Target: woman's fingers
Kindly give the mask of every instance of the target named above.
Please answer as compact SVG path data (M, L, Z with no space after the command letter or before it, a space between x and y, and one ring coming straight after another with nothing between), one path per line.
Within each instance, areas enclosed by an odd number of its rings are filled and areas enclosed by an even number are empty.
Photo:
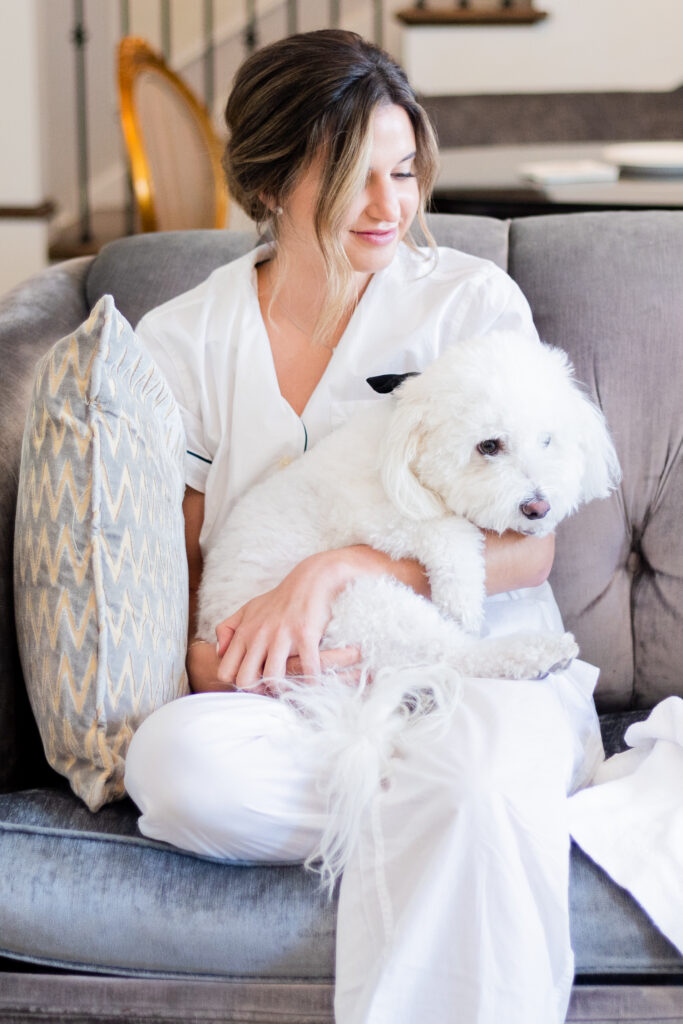
M359 647L350 646L349 647L323 651L320 654L321 668L345 668L359 664L361 656Z
M273 642L268 651L263 670L263 676L264 680L281 681L287 673L288 656L290 655L291 648L291 644L288 637L279 637Z
M220 623L216 628L217 646L217 652L220 658L225 654L232 640L240 620L240 612L229 618Z
M304 677L317 678L320 674L321 669L319 645L320 638L310 634L302 634L298 647L298 652L301 669L301 673Z
M235 635L231 641L229 646L226 652L221 659L218 670L218 677L221 682L227 685L235 685L237 674L244 659L247 649L246 645L239 635Z
M360 661L360 650L356 646L336 649L319 651L319 660L320 670L336 668L342 669L354 666ZM286 670L287 675L306 675L301 659L297 654L288 658Z

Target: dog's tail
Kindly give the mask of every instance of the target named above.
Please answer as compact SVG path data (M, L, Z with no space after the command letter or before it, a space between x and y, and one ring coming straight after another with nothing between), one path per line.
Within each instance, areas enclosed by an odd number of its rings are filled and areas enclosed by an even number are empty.
M326 799L328 814L327 823L317 847L305 864L320 872L322 884L331 892L358 838L364 815L372 801L391 780L393 758L405 754L411 741L428 742L430 737L446 728L460 700L463 678L450 665L433 665L382 669L372 677L364 670L359 683L349 683L348 677L332 671L326 672L320 680L288 680L288 689L279 696L292 707L303 720L302 742L309 744L311 754L320 766L320 786Z

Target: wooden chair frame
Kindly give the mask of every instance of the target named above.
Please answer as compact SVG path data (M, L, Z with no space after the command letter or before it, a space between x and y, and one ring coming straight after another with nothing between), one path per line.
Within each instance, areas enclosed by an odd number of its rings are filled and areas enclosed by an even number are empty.
M225 228L229 202L221 163L222 147L212 125L209 112L177 74L168 68L162 57L153 50L143 38L129 36L121 39L118 49L118 83L121 125L130 164L134 195L138 206L142 231L146 232L159 230L154 198L154 183L147 156L134 96L135 80L140 73L152 71L162 77L180 96L190 110L205 141L214 179L215 214L213 228Z

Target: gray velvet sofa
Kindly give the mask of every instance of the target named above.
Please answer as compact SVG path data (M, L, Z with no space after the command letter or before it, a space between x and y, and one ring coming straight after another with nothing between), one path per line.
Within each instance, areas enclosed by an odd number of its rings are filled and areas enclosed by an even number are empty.
M53 341L78 326L100 295L109 291L133 325L147 309L204 278L210 270L252 246L254 238L228 231L136 236L107 246L98 256L58 264L0 301L0 943L0 1021L214 1021L311 1024L331 1020L335 910L300 866L228 865L176 851L137 834L135 807L126 799L92 814L46 765L25 693L16 647L12 592L12 547L20 442L35 362ZM602 668L598 699L607 753L620 749L624 727L668 694L683 694L683 529L683 212L552 215L506 222L475 217L434 217L432 226L439 241L494 260L509 271L528 296L542 337L569 350L580 377L598 397L610 422L624 471L622 490L609 501L594 503L561 528L552 583L569 628L576 632L584 657ZM572 849L571 910L577 974L569 1021L683 1021L683 959L630 898L576 848Z

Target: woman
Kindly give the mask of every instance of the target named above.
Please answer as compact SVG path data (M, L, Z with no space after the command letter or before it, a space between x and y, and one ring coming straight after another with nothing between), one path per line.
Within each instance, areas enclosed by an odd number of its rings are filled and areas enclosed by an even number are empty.
M383 52L351 33L326 31L294 36L256 52L239 70L225 113L230 136L224 163L232 196L255 221L267 224L275 241L216 271L204 284L145 316L137 330L166 373L182 408L188 440L187 492L184 503L192 622L203 558L232 504L249 485L312 445L361 402L373 400L364 379L373 374L421 369L447 345L496 327L535 332L527 302L510 279L491 264L453 251L410 247L410 224L421 217L435 175L436 147L429 124L401 69ZM568 840L564 804L568 786L585 756L576 720L586 716L596 672L580 662L548 684L471 680L450 733L396 763L390 788L377 799L342 879L338 923L335 1013L339 1023L550 1024L564 1019L573 973L568 931ZM303 860L315 849L326 815L317 784L325 767L307 761L278 702L265 695L260 678L354 664L358 651L318 652L333 598L346 583L364 573L391 574L428 597L428 583L420 565L359 546L308 557L276 588L252 601L217 626L218 647L189 639L187 667L194 695L162 708L143 723L129 750L126 787L142 811L141 831L184 848L231 859ZM545 580L552 564L553 541L510 535L486 537L486 569L489 629L505 631L536 625L558 628L559 617Z

